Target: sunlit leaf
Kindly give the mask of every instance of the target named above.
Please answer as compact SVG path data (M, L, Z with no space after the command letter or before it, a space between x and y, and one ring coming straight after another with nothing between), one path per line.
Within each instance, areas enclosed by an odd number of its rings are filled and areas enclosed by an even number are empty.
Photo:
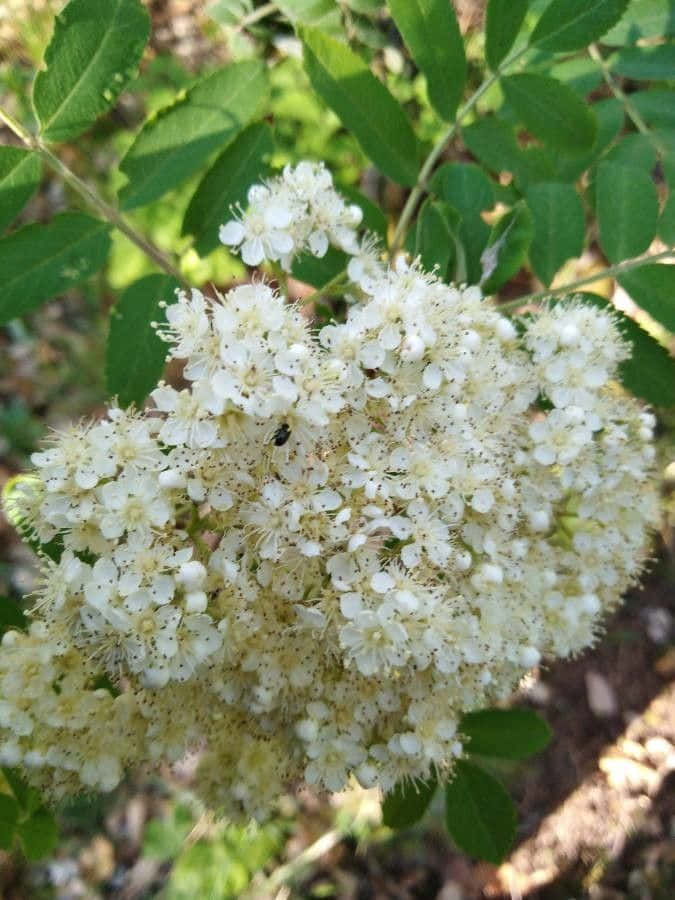
M48 141L63 141L72 139L91 126L97 118L109 109L135 74L149 35L150 23L148 13L140 0L70 0L55 20L54 33L45 53L45 69L36 75L33 92L33 102L40 124L42 137Z

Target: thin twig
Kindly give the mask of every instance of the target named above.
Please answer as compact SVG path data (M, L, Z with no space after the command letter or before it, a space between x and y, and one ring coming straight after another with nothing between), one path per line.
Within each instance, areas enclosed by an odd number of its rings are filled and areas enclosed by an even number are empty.
M429 178L439 158L460 127L463 120L473 109L481 98L494 83L503 75L504 71L519 59L530 47L524 47L502 62L495 72L490 74L457 113L455 120L444 133L428 155L421 169L416 183L407 199L395 230L390 247L390 256L394 255L400 247L406 230L420 198L427 188Z
M639 111L615 79L610 69L596 44L592 43L588 48L588 53L601 70L604 79L611 92L624 108L626 114L631 120L639 132L645 135L660 156L664 155L665 149L654 133L648 127Z
M275 3L269 2L258 8L242 18L233 29L234 33L239 33L244 30L249 26L255 23L277 11L277 7Z
M4 109L0 108L0 119L23 143L28 148L39 154L46 163L92 207L131 241L160 268L172 276L186 289L189 285L179 270L167 256L147 238L135 230L119 211L102 199L81 179L70 169L36 136L27 131L19 122Z
M636 268L664 259L675 256L675 246L659 253L628 260L613 266L603 269L583 278L558 287L532 293L498 305L500 311L509 311L550 297L573 292L579 288L601 280L619 275Z
M303 869L323 856L336 846L344 838L344 833L337 829L332 829L324 834L290 861L274 870L260 885L255 887L251 893L251 898L257 897L266 898L274 896L274 892L283 886L287 882L298 876Z

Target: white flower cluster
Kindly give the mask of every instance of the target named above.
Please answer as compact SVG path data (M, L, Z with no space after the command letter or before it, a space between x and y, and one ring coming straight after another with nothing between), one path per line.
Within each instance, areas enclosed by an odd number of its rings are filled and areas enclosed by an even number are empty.
M166 309L171 356L185 361L183 390L162 383L153 393L155 409L142 413L112 408L105 420L57 436L50 448L33 456L38 474L25 484L22 511L40 540L62 539L61 561L46 565L29 633L9 632L0 651L0 763L25 766L33 782L58 796L83 786L110 789L128 765L176 760L190 748L200 748L199 789L211 807L263 817L285 784L301 780L335 792L354 774L363 785L390 790L397 780L448 771L463 750L460 715L507 697L542 656L565 657L594 642L604 616L637 579L657 505L651 472L653 418L616 385L616 368L628 353L610 314L574 301L544 309L517 329L474 289L449 286L413 265L388 268L366 249L351 260L352 300L346 322L329 324L314 335L303 312L263 283L244 284L213 301L194 290ZM309 192L298 223L281 218L292 237L284 254L300 249L317 193ZM264 190L301 193L299 170L311 186L324 170L298 167Z
M246 265L256 266L266 260L279 262L284 270L290 271L293 258L304 251L316 257L323 257L331 244L352 255L358 251L357 229L362 219L362 212L359 206L346 204L341 195L334 189L331 175L322 164L303 162L294 167L286 165L281 176L271 179L264 184L255 184L248 189L248 210L221 226L219 236L222 243L239 251Z

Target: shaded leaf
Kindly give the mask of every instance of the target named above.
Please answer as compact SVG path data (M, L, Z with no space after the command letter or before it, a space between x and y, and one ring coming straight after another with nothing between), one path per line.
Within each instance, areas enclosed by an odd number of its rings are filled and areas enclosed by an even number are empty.
M600 38L621 19L628 5L628 0L553 0L541 16L530 38L530 44L558 52L581 49Z
M613 162L602 162L598 167L596 182L596 207L601 245L608 259L615 264L644 252L648 247L656 232L658 216L658 202L656 189L649 175L640 169L620 165Z
M146 123L120 163L120 169L130 180L119 192L121 206L128 209L148 204L181 182L199 168L213 152L223 147L254 117L266 94L267 80L263 65L257 61L245 61L231 64L196 83L184 96L172 105L163 109Z
M609 60L611 70L618 75L636 80L665 80L675 78L675 44L670 43L647 47L628 47L621 50Z
M336 188L349 202L355 204L360 207L363 213L361 228L371 232L386 240L387 226L387 222L384 214L380 208L361 192L351 186L337 185Z
M0 849L9 850L12 846L16 827L19 815L19 807L15 798L5 793L0 793Z
M6 146L0 146L0 231L4 230L20 212L39 185L41 174L41 163L38 155L32 151Z
M348 259L347 255L333 247L329 247L327 253L321 258L315 257L309 253L304 253L294 259L292 266L293 277L318 289L324 286L341 272L346 270Z
M36 789L29 785L16 769L6 767L2 767L2 773L14 796L23 811L30 814L41 805L40 795Z
M529 4L529 0L489 0L486 13L485 37L486 43L486 58L491 68L495 71L511 49L523 23Z
M594 163L614 140L622 128L624 123L625 115L623 107L616 99L612 98L597 102L593 106L598 125L596 136L592 147L588 152L580 155L570 156L559 155L556 162L555 179L562 181L574 181Z
M451 121L461 100L466 77L466 60L463 42L453 5L445 0L389 0L388 4L395 22L416 64L426 77L429 100L440 116L447 121Z
M13 629L23 629L26 624L26 618L23 612L17 603L9 597L0 596L0 635L4 634L5 631Z
M58 841L58 827L52 812L44 807L40 807L28 819L21 822L17 829L27 860L35 861L50 855L57 845Z
M482 255L483 273L481 283L484 293L489 294L495 292L520 270L525 261L534 232L534 228L532 216L524 201L520 201L505 215L493 227L488 244Z
M397 829L410 827L422 818L430 804L438 784L435 779L431 778L424 781L404 781L398 782L392 791L385 795L382 806L383 824L391 828Z
M499 781L475 765L464 760L458 760L455 764L453 780L448 784L445 791L446 811L446 825L451 836L459 848L469 855L497 864L503 860L511 847L515 836L516 814L511 798Z
M423 205L417 220L415 250L414 255L420 257L424 270L431 271L437 266L437 274L442 280L446 279L449 267L455 258L455 240L454 233L459 222L459 214L455 212L445 203L428 199Z
M437 194L451 207L459 212L461 219L457 232L461 247L456 247L456 252L461 251L464 255L464 272L456 271L455 278L459 281L465 279L470 283L477 283L482 275L481 255L490 237L490 228L481 217L481 211L491 209L495 202L494 185L482 169L473 164L457 163L443 164L435 173L430 183L430 189Z
M630 95L631 103L635 106L646 123L653 128L666 127L675 128L675 91L662 88L647 90L641 90Z
M202 179L186 211L182 226L182 234L192 233L195 237L195 249L203 257L219 245L219 226L231 218L230 207L245 203L249 187L260 179L266 170L265 158L273 151L273 141L270 127L265 123L256 123L245 129L220 155Z
M659 219L658 232L663 241L670 246L675 246L675 189L670 191L670 194Z
M79 212L57 214L48 224L33 224L25 226L0 240L0 270L4 275L3 291L0 297L0 324L31 311L42 303L84 281L105 264L110 244L109 227L106 223Z
M300 32L304 47L304 64L314 89L339 117L346 128L352 132L364 151L383 173L395 181L410 186L416 182L418 167L418 148L417 141L405 112L385 87L371 72L362 59L346 46L316 30L303 28Z
M152 274L137 280L125 290L117 304L110 310L110 326L107 344L105 372L108 394L117 396L122 407L134 404L140 409L147 395L156 385L164 369L168 346L157 334L151 323L164 320L164 313L160 303L171 303L178 283L168 275Z
M520 186L539 180L552 180L555 176L555 168L553 160L539 154L526 153L518 144L512 127L502 120L494 116L488 116L462 129L464 142L474 156L491 171L497 173L505 171L511 172ZM542 148L532 147L531 150L538 151Z
M617 277L621 285L634 301L638 305L669 330L675 334L675 266L664 264L649 264L634 269Z
M501 83L507 100L516 112L519 118L532 134L541 140L564 152L579 153L590 149L596 137L597 123L590 109L573 89L547 76L529 73L521 73L504 78Z
M534 235L529 253L530 262L535 273L545 285L549 285L556 273L567 259L579 256L582 251L585 233L585 220L582 202L574 186L570 184L541 182L530 186L526 193L526 200L534 220Z
M37 73L33 89L33 102L43 138L48 141L63 141L72 139L87 129L112 106L122 90L135 74L149 35L150 23L148 13L140 0L70 0L60 14L56 16L53 36L45 52L46 69Z
M498 758L515 760L524 759L543 750L551 740L552 732L545 720L531 709L486 709L464 714L459 725L459 731L470 739L466 747L469 753Z

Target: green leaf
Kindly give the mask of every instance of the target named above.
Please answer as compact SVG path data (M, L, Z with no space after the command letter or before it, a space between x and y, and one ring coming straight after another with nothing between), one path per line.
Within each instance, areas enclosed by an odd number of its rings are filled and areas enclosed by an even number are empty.
M670 193L659 220L658 231L659 235L666 244L670 246L675 246L675 188Z
M489 0L486 13L485 37L486 43L486 58L491 68L495 71L511 49L523 23L529 4L529 0Z
M294 259L292 266L292 273L293 277L318 289L324 286L341 272L345 271L348 263L348 255L330 246L327 252L322 258L315 257L309 253L304 253Z
M490 209L494 206L495 200L493 183L481 168L473 164L459 163L443 164L435 173L430 183L430 189L439 195L446 204L459 212L461 219L457 233L465 258L464 278L470 283L478 283L482 273L481 256L490 236L490 229L480 215L481 211ZM462 280L461 273L455 272L456 280Z
M431 778L424 781L414 781L409 780L398 782L392 791L385 795L382 806L383 824L390 828L397 829L411 827L423 817L430 804L436 789L437 783L435 778Z
M42 137L48 141L65 141L76 137L88 128L113 105L122 90L135 74L149 35L150 23L148 14L140 0L71 0L55 20L54 33L45 53L46 69L37 74L33 90L33 104L40 124Z
M633 320L618 310L603 297L586 292L579 294L584 300L603 309L611 311L624 338L632 345L632 358L621 363L619 369L621 381L628 390L653 405L665 407L675 405L675 360L664 347Z
M110 322L105 371L108 394L117 396L122 407L133 404L140 409L147 395L156 385L164 369L168 346L157 334L151 323L164 320L164 313L160 303L171 303L178 283L168 275L152 274L137 280L125 290L117 304L110 310Z
M423 205L417 220L415 251L415 257L419 256L425 270L431 271L437 266L437 273L440 279L445 280L450 266L455 260L455 240L454 233L459 222L459 214L445 203L428 199Z
M603 162L610 162L625 166L637 168L645 172L652 172L656 162L656 150L649 135L638 133L632 133L625 136L610 148L603 158Z
M459 848L469 855L497 864L503 860L511 847L515 836L516 814L511 798L500 782L477 766L463 760L457 760L453 780L447 785L445 793L446 807L446 825L451 836Z
M16 769L6 767L2 767L2 773L22 811L29 814L38 808L41 804L40 794L36 789L29 785Z
M530 45L536 45L540 48L560 52L581 49L600 38L621 19L628 5L628 0L554 0L543 13L530 38Z
M675 91L662 88L644 90L630 94L630 101L637 109L647 124L652 128L667 127L675 128Z
M465 714L460 722L459 731L470 739L466 747L469 753L496 758L516 760L524 759L537 753L544 749L550 741L552 734L551 729L542 717L532 710L526 709L486 709Z
M570 184L541 182L530 186L526 193L527 204L533 216L534 222L534 236L529 253L530 262L535 273L545 285L550 285L556 273L567 259L578 256L582 253L585 231L585 222L582 202L574 186Z
M58 842L58 827L52 812L43 806L34 812L28 819L21 822L17 830L21 840L25 855L29 861L35 861L50 855L56 847Z
M109 227L106 223L79 212L68 212L55 216L47 225L37 224L28 225L0 240L0 269L4 276L3 292L0 296L0 324L27 313L46 301L82 282L104 265L110 245Z
M34 152L14 147L0 146L0 231L4 230L13 220L23 208L31 196L38 188L41 176L41 166L39 156Z
M632 0L628 6L628 10L619 23L604 35L603 42L611 46L637 43L640 39L667 36L675 33L675 12L673 11L672 0Z
M418 171L418 147L416 138L404 110L358 56L351 49L316 30L303 28L300 32L304 47L304 64L314 89L334 111L348 130L352 132L367 155L384 174L400 184L411 186L415 183Z
M664 264L649 264L629 271L618 277L620 284L635 302L639 306L672 332L675 333L675 266Z
M231 64L196 83L184 96L172 105L163 109L145 124L120 163L120 168L130 181L119 191L122 208L129 209L150 203L178 184L198 169L214 151L222 148L237 135L256 114L266 94L267 80L264 66L260 62L251 60Z
M0 635L8 630L15 629L23 629L26 624L26 618L23 612L17 603L8 597L2 596L0 599Z
M603 161L598 167L596 182L596 208L601 246L610 262L617 263L644 252L649 246L656 232L658 217L658 200L655 186L648 174L640 169Z
M363 213L363 219L360 227L377 235L384 240L386 240L387 228L387 221L384 214L380 208L361 192L351 186L341 185L336 185L337 190L352 203L360 207Z
M524 201L520 201L505 215L493 227L488 244L482 255L483 271L481 285L485 294L493 294L520 270L525 261L534 233L534 227L532 215Z
M504 78L501 82L506 99L531 133L557 150L578 154L591 148L596 137L597 125L595 117L590 109L573 89L547 76L529 73L521 73Z
M8 521L26 543L38 555L47 557L55 562L59 561L63 552L63 542L61 536L57 535L44 545L40 543L30 522L26 521L24 514L24 493L26 489L31 490L31 485L39 487L39 480L35 474L23 473L8 478L2 488L1 496L2 504L2 509Z
M571 157L560 155L556 162L555 179L562 181L576 181L601 155L614 140L623 127L625 116L623 106L613 97L594 104L593 108L598 122L598 128L595 140L592 147L587 153Z
M426 77L429 100L439 115L446 121L452 121L462 97L466 76L466 60L462 38L453 5L445 0L389 0L388 4L396 25L416 64Z
M342 31L342 21L340 12L335 0L278 0L277 6L294 25L304 25L318 28L327 33L339 35Z
M478 159L490 170L496 173L507 171L511 172L520 187L534 181L551 180L555 177L553 160L548 158L539 147L528 148L529 153L522 149L516 140L513 128L504 121L493 116L488 116L461 130L464 142L474 156Z
M270 126L263 122L254 124L245 129L220 155L202 179L186 211L182 227L182 234L195 234L195 248L201 256L205 256L219 245L218 227L230 218L230 207L245 202L249 187L258 181L266 170L265 158L273 151L273 141Z
M647 47L628 47L621 50L608 61L613 72L621 76L637 80L666 80L675 78L675 44L670 43Z
M5 793L0 793L0 849L7 850L11 849L13 843L15 831L19 815L19 807L15 798Z

